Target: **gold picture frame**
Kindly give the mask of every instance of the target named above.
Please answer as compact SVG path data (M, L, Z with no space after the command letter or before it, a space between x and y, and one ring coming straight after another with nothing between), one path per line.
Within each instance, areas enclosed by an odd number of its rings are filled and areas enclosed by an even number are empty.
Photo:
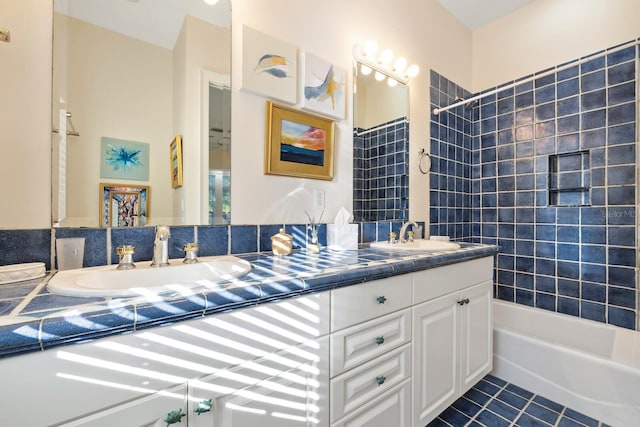
M172 188L180 188L183 184L183 172L182 149L182 137L178 134L170 144L170 157L171 179Z
M334 126L334 121L328 118L290 108L267 101L266 121L265 174L327 180L333 180Z
M143 185L113 184L100 183L100 227L134 227L143 226L147 224L149 217L149 205L150 187Z

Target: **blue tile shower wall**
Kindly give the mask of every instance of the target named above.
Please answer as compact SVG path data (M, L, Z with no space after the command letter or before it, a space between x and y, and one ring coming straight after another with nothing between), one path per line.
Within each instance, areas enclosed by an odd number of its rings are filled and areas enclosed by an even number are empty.
M569 66L554 73L482 98L472 113L461 107L441 116L431 116L431 147L434 166L431 181L431 234L447 234L453 238L500 245L501 251L497 258L495 273L497 298L628 328L635 330L637 313L636 252L636 162L637 122L636 69L638 65L638 48L634 45L600 56L596 54L581 65ZM432 107L448 105L455 97L469 94L433 71L431 77ZM467 168L470 172L471 191L458 191L460 183L465 183ZM471 130L471 160L464 159L469 126ZM465 215L470 217L470 234L465 233Z
M353 192L354 208L354 220L361 221L407 220L408 216L408 150L407 144L409 131L407 117L402 117L368 129L354 128L354 188Z
M431 165L430 182L430 235L448 236L455 240L468 240L471 236L472 193L473 183L471 174L472 170L471 166L474 153L473 146L473 127L478 115L477 109L469 109L461 106L431 117L430 130L431 137L430 144ZM432 107L449 105L460 99L469 99L470 93L432 70L430 93Z

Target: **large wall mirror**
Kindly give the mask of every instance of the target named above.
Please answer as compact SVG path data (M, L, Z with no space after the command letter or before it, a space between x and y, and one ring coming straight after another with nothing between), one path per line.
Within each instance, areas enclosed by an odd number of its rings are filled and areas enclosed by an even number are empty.
M53 225L62 227L135 226L158 224L221 224L230 222L230 142L231 0L54 0L52 124L52 211ZM197 159L181 168L174 168L180 159ZM180 138L182 152L172 150L171 143ZM192 194L198 199L196 204L189 201Z
M409 87L385 74L384 70L376 70L355 60L354 65L354 197L354 220L360 221L403 220L408 219L409 177L408 151L409 123Z

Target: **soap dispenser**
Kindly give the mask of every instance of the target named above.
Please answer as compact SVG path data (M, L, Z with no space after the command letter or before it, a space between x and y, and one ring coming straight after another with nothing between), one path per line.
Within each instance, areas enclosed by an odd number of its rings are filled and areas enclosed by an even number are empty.
M282 256L291 254L292 250L292 244L293 240L292 236L284 232L284 229L280 229L279 232L271 237L272 247L272 251L274 255L278 256Z

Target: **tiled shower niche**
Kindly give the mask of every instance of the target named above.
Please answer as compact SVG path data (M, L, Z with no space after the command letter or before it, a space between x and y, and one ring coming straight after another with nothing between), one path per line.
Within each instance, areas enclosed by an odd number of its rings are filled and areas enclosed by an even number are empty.
M549 156L549 175L548 179L549 187L549 206L586 206L590 205L590 186L589 151L580 151L582 152L564 153Z
M457 240L495 244L500 247L495 269L495 298L633 329L637 321L637 249L636 204L637 88L638 40L630 42L560 66L542 71L531 81L512 81L488 90L475 108L458 107L431 117L431 155L434 160L430 178L430 234L447 234ZM431 109L452 104L457 96L468 99L472 94L432 70L431 77Z

